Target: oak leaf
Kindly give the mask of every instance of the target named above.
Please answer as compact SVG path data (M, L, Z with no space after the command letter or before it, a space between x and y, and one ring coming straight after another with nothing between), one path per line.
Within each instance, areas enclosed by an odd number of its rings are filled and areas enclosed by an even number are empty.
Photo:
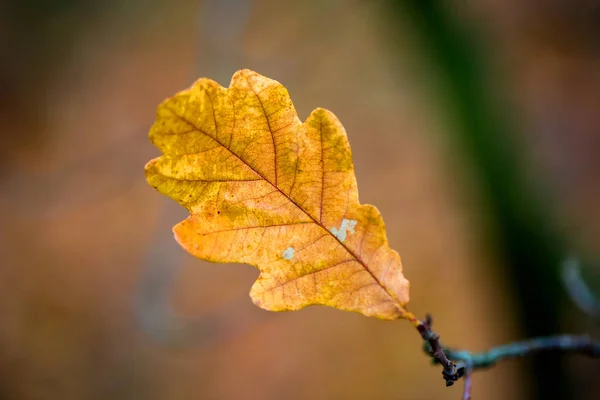
M190 216L173 228L176 239L185 250L202 259L214 262L248 263L257 267L261 273L249 292L255 305L271 311L296 310L308 305L319 304L386 319L407 318L408 281L403 277L400 256L388 246L383 220L375 206L359 204L357 186L349 143L343 126L331 112L320 108L313 111L304 123L300 121L286 89L279 83L249 70L236 72L228 89L209 79L200 79L189 88L167 99L158 107L156 120L148 134L152 142L164 155L149 162L145 168L149 184L178 202L190 212Z

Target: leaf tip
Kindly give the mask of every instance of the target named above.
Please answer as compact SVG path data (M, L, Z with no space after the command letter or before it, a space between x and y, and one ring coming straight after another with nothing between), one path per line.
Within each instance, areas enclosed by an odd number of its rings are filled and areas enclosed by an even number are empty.
M144 167L144 173L147 181L149 185L158 190L158 186L154 180L157 174L157 169L156 165L161 157L158 157L153 159L146 163Z
M237 71L236 71L232 77L230 85L230 87L232 87L236 86L236 83L242 80L254 80L257 78L269 79L265 77L254 71L250 69L242 69Z

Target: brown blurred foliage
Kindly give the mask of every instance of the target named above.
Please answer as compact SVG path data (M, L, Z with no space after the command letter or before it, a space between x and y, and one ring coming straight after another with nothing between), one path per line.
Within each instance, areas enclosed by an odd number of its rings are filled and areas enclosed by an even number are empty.
M14 399L332 399L459 398L460 387L447 389L420 349L420 339L408 324L386 322L315 306L296 313L269 314L252 306L247 293L257 274L250 266L214 265L188 257L174 243L169 229L186 215L147 186L142 172L146 161L157 154L146 138L158 102L204 75L226 84L235 70L249 67L286 85L302 119L316 106L332 109L344 124L352 145L362 202L378 205L386 222L390 244L402 255L407 277L412 281L411 310L417 314L434 313L436 329L448 344L479 350L517 338L511 318L511 299L504 295L506 285L489 244L478 241L479 197L423 90L407 68L416 64L408 27L404 43L389 43L382 28L383 6L363 1L242 1L170 2L157 0L143 4L132 1L69 5L50 16L17 20L10 5L1 6L0 129L0 397ZM594 254L600 229L599 189L600 70L598 66L598 10L592 2L579 14L565 1L453 2L457 16L485 31L494 63L520 113L531 170L523 171L546 183L558 217L576 249ZM526 398L526 383L520 379L518 361L475 375L473 398ZM575 364L574 375L583 388L578 398L596 398L593 367ZM406 64L398 65L397 51L406 50ZM583 327L567 319L565 329Z

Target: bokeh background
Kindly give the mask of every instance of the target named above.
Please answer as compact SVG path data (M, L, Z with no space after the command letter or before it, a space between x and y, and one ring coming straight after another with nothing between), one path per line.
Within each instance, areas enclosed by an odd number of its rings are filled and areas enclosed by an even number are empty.
M419 316L431 311L435 328L450 346L478 350L525 337L567 332L600 335L599 323L581 311L567 295L561 276L562 259L572 253L583 259L582 276L598 294L600 288L600 7L597 1L542 0L430 1L309 0L305 1L249 0L168 1L164 0L11 0L0 3L0 399L459 399L462 384L445 389L438 367L431 367L415 331L407 322L387 322L317 306L291 313L269 313L253 306L247 293L258 272L248 265L215 265L189 257L172 239L171 227L186 216L184 209L150 189L144 180L143 164L159 153L146 139L158 102L205 75L227 86L235 70L248 67L286 84L302 120L316 107L330 108L346 126L352 147L362 202L378 205L386 222L391 245L402 255L406 275L412 282L411 310ZM600 363L580 357L550 355L506 362L474 376L473 399L598 398L600 394Z

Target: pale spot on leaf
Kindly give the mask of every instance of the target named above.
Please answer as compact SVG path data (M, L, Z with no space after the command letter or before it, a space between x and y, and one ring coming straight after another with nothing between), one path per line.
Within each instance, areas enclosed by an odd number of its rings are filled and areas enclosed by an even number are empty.
M295 250L291 247L289 247L283 252L282 257L288 260L292 260L293 257L295 253Z
M343 219L342 223L339 229L333 227L330 229L331 233L339 239L343 243L347 237L347 233L354 234L355 230L354 229L358 221L354 220Z

